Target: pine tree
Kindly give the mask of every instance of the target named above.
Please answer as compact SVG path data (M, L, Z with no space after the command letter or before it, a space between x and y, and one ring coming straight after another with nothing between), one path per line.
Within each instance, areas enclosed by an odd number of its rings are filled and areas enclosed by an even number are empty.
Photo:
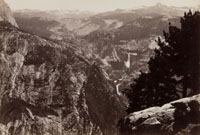
M159 106L176 99L196 94L200 92L200 12L193 13L190 11L187 13L185 13L180 22L181 24L181 28L178 28L169 24L169 28L168 32L163 32L164 37L164 41L161 40L161 38L158 38L157 42L159 49L155 50L155 56L150 59L149 64L149 73L141 73L140 77L131 84L131 88L124 91L129 100L129 106L127 110L128 113L149 107L154 106Z

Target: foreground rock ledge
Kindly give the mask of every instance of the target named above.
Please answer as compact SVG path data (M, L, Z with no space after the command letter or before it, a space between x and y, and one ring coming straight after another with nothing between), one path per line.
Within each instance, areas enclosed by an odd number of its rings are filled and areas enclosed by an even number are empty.
M141 111L135 112L130 114L120 121L119 126L120 124L120 129L121 135L199 135L200 133L200 94L192 97L185 98L171 102L162 106L163 107L152 107Z

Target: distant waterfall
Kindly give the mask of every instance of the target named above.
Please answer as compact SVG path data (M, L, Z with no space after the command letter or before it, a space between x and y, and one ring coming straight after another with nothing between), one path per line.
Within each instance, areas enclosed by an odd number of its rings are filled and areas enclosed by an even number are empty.
M116 88L117 93L120 97L121 93L119 90L119 86L122 84L118 84L117 83Z
M137 53L128 53L128 57L127 61L124 62L125 66L128 68L130 68L131 62L130 61L130 57L131 55L136 56L137 56Z
M125 60L125 66L128 68L130 68L130 53L128 53L128 58L126 62Z

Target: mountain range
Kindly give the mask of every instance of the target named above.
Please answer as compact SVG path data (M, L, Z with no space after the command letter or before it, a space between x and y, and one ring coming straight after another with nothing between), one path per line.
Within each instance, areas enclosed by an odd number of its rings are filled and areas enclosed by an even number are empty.
M58 11L60 10L54 11L50 11L28 10L16 10L14 14L16 18L16 20L20 19L20 17L27 18L39 17L44 19L45 20L50 20L52 19L57 21L65 25L68 30L72 31L78 35L84 36L92 32L99 30L110 30L118 28L124 25L129 22L133 21L139 17L149 18L161 16L161 15L166 17L167 18L171 18L178 17L182 16L184 12L188 11L189 9L193 9L195 8L186 7L182 8L174 7L169 7L159 3L154 6L150 7L145 7L138 9L131 9L127 10L121 9L116 9L115 11L111 11L100 13L95 13L87 11Z

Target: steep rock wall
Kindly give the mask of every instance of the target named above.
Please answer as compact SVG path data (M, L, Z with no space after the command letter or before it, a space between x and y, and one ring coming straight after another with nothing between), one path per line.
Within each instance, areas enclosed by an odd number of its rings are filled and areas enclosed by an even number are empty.
M105 114L96 116L96 118L93 117L97 110L93 107L97 105L95 99L93 102L93 98L87 98L90 86L96 87L91 96L95 96L94 92L100 97L99 100L108 100L103 103L100 109L104 110L110 107L110 111L115 112L123 107L112 106L112 104L106 102L120 102L117 94L113 94L113 87L101 72L94 71L92 75L88 71L93 71L93 67L84 56L81 50L72 44L64 43L61 44L38 37L38 36L23 32L7 23L8 22L0 22L0 133L6 135L45 135L59 135L63 134L76 135L98 135L112 133L116 133L115 122L110 124L113 128L109 129L109 126L101 126L108 124L103 121ZM97 80L91 80L93 75L98 75L100 80L97 88L95 84ZM120 115L115 115L114 113L110 113L106 115L116 121ZM114 95L115 99L110 100ZM97 92L101 90L101 94Z
M89 71L88 79L85 85L85 96L89 111L91 118L96 124L100 126L104 133L110 135L118 134L117 125L119 118L122 118L125 114L125 104L123 104L115 89L115 85L109 82L104 75L102 70L98 68L98 66L94 64L93 64Z

